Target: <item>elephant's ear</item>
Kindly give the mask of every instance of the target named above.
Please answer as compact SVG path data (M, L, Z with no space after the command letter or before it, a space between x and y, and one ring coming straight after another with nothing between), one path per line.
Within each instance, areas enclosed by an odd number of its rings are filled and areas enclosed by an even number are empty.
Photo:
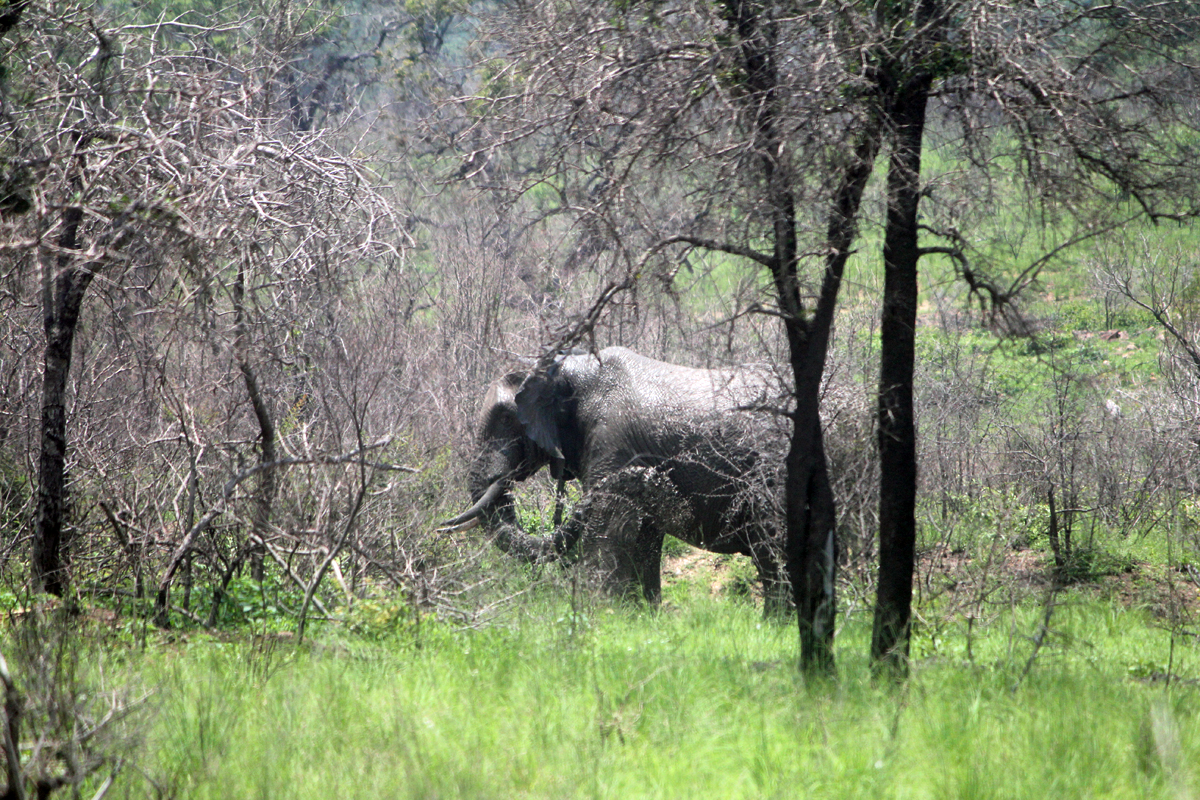
M559 378L559 364L550 367L544 376L534 375L527 378L515 397L518 418L524 428L526 435L553 458L559 459L563 458L560 434L560 424L565 414L565 405L568 399L565 383Z

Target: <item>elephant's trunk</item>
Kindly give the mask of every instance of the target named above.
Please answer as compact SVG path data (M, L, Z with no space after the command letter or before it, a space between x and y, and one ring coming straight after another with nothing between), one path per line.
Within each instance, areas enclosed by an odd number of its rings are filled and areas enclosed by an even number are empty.
M444 532L460 532L482 525L500 550L526 563L539 564L557 561L573 547L582 532L582 518L578 513L564 524L557 526L553 535L537 536L526 533L517 517L508 488L507 476L490 483L475 504L461 514L444 522L438 530Z
M526 563L537 564L551 563L559 560L577 543L583 528L583 517L578 513L549 535L537 536L526 533L517 518L511 502L505 502L490 513L481 514L480 517L498 549Z
M485 527L497 548L523 562L532 564L548 562L553 559L552 551L546 547L548 540L527 534L522 527L509 497L504 499L510 500L483 517Z

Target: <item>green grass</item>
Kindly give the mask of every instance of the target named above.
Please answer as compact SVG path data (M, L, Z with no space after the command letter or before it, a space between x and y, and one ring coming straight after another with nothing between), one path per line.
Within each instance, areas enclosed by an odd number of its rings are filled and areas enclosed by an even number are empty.
M794 627L763 623L753 605L691 595L658 613L599 605L573 609L561 596L535 598L500 622L472 631L430 622L419 632L375 645L330 629L316 645L296 651L289 642L197 639L152 648L136 665L142 681L158 688L142 766L170 795L192 798L786 797L955 798L982 797L1172 797L1200 772L1200 694L1188 683L1171 688L1137 679L1168 658L1168 634L1139 613L1070 594L1051 620L1053 632L1027 677L1017 685L1041 612L1027 605L979 634L969 661L955 635L936 646L918 633L913 678L903 690L871 685L865 656L870 618L860 613L847 620L839 639L839 683L806 687L794 668L798 648ZM1197 672L1196 649L1175 643L1174 670L1186 676ZM129 770L123 778L132 797L155 792Z

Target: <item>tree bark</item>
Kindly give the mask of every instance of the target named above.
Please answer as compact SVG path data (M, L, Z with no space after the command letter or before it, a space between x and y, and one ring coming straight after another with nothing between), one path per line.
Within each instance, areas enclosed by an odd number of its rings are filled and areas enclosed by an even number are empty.
M53 272L44 260L41 265L43 323L46 345L44 356L41 417L40 424L39 483L31 558L32 589L62 597L67 587L67 577L62 557L64 519L66 515L66 397L74 340L83 300L94 277L105 263L103 255L83 262L78 261L80 227L84 219L84 209L78 206L67 206L62 214L62 228L56 243L59 255L55 258ZM135 201L113 219L102 234L93 240L92 248L98 253L120 250L130 239L130 224L146 207ZM76 144L79 169L87 165L82 150L87 144L87 136L79 133ZM77 174L72 184L77 190L83 183Z
M857 221L863 193L871 175L880 142L879 123L872 118L860 132L851 158L844 166L831 204L826 237L827 254L819 299L805 330L806 345L801 359L792 358L796 401L794 431L788 457L788 569L800 621L801 663L806 672L832 674L834 669L833 650L836 609L836 505L829 478L820 419L820 390L844 268L857 235ZM791 505L803 498L806 508Z
M913 380L915 357L915 332L918 297L918 211L920 196L921 149L927 102L932 81L928 75L919 74L897 87L886 110L890 126L891 146L887 192L888 202L884 248L885 283L881 321L881 367L878 397L878 443L881 472L879 574L871 650L874 672L907 675L916 530L915 505L917 480L916 437L913 407Z
M72 256L65 252L56 258L54 274L49 274L49 266L43 263L43 317L46 342L44 358L40 428L39 484L31 561L32 583L35 592L45 592L61 597L66 592L67 580L62 555L64 521L66 514L66 397L74 338L83 299L94 274L95 264L72 265ZM78 245L78 230L83 218L82 208L70 207L63 214L64 226L57 243L61 251L74 251Z
M752 127L753 148L766 186L766 200L772 228L772 277L787 339L796 405L793 411L784 489L786 566L797 611L801 646L800 667L807 674L832 676L835 669L832 619L835 608L833 573L837 559L827 557L833 550L833 500L824 466L819 413L819 390L810 391L806 380L815 370L818 386L825 353L810 347L811 333L799 289L798 270L799 255L794 194L783 157L785 149L777 128L779 79L774 58L776 32L774 23L759 3L731 0L726 3L726 17L738 32L744 78L745 108Z

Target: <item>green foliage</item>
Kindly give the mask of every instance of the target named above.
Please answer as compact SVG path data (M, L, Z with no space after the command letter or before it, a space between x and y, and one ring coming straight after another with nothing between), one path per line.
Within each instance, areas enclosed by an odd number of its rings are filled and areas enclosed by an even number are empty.
M965 352L987 366L982 385L968 387L983 402L1006 401L1029 420L1042 415L1057 376L1070 376L1072 392L1082 395L1110 386L1140 385L1157 379L1159 344L1152 329L1132 328L1123 332L1125 337L1106 341L1084 329L1056 325L1029 337L1001 339L986 331L945 332L931 327L919 328L916 343L918 360L926 376L923 380L947 380L956 367L956 362ZM1072 330L1085 330L1080 336L1072 336Z
M531 535L547 535L555 532L554 515L557 502L554 491L549 484L537 487L543 491L525 492L518 495L517 508L518 519L525 531ZM562 520L569 519L575 505L579 500L581 492L578 482L572 482L567 484L562 503Z
M18 594L14 591L12 587L4 583L0 583L0 615L8 615L12 613L20 607L20 600Z
M722 594L726 597L733 599L750 602L754 599L756 591L761 594L761 585L758 579L757 571L750 559L743 557L728 557L726 561L728 572L722 587Z
M260 622L270 620L277 620L284 616L284 612L271 595L278 594L265 582L261 585L248 576L233 577L226 590L226 599L222 607L226 610L225 622Z
M1100 331L1116 329L1140 328L1154 323L1148 314L1132 307L1106 308L1104 304L1091 297L1060 301L1053 305L1053 318L1057 329L1065 333L1073 331Z
M221 598L218 615L215 621L218 628L235 629L249 626L257 630L284 630L295 626L295 613L302 601L302 595L294 585L285 583L276 569L267 568L261 585L247 574L237 575L230 579ZM199 584L192 594L192 604L202 618L206 618L214 601L219 578L213 575L211 579ZM191 623L185 620L178 620L180 626L190 627Z
M1034 532L1045 527L1045 509L1036 504L1029 504L1020 496L1016 487L994 488L988 487L973 496L953 495L941 498L922 498L921 505L925 518L945 520L945 525L918 525L918 547L925 548L939 546L954 552L968 553L975 558L986 554L998 536L1007 537L1011 545L1028 547L1034 544Z
M667 558L680 557L695 550L692 546L670 535L665 535L662 549L662 557Z
M400 640L413 640L418 634L423 621L420 611L405 594L397 592L389 594L381 593L356 601L346 616L346 625L349 631L369 641Z
M1061 574L1063 581L1070 583L1092 583L1102 578L1130 572L1134 569L1135 563L1130 557L1116 554L1094 543L1087 546L1074 548L1066 557Z

